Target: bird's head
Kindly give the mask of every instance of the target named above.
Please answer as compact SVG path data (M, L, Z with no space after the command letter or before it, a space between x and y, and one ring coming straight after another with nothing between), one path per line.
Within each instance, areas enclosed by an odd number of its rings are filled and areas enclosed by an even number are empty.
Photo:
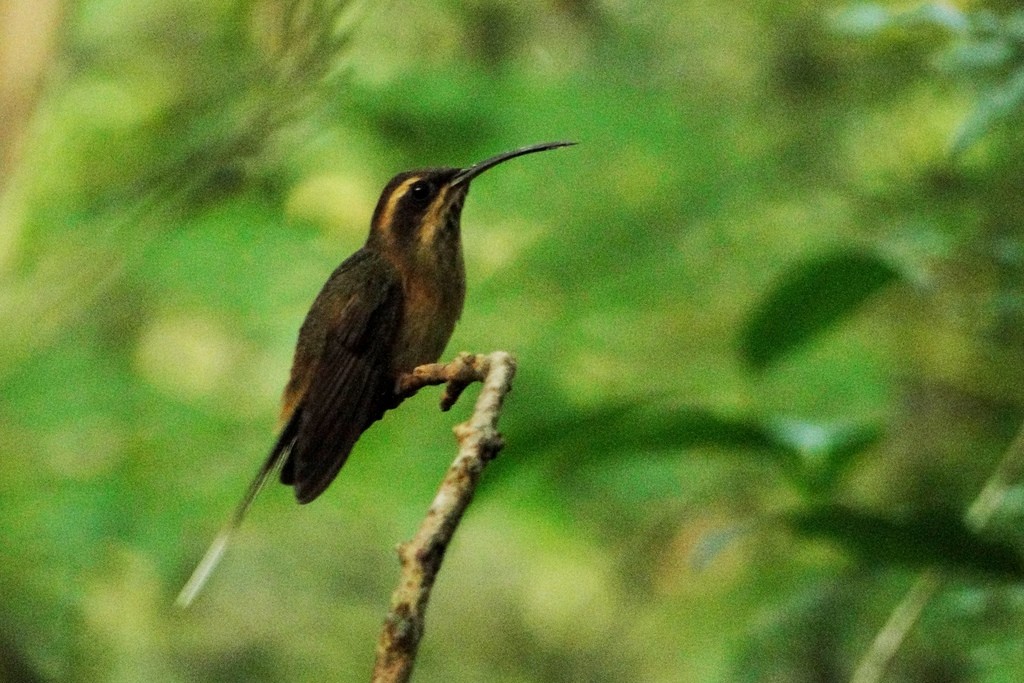
M465 168L438 168L409 171L398 174L384 188L374 213L367 246L378 249L396 263L446 263L447 259L460 255L460 221L462 208L471 180L488 170L515 157L574 144L570 142L553 142L533 145L500 154Z

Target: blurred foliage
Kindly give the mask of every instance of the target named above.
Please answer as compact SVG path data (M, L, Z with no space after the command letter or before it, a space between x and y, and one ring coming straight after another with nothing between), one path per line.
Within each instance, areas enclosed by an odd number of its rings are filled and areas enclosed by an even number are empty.
M1023 499L1016 487L984 533L960 521L1024 418L1024 282L1021 15L1013 3L856 4L832 10L806 3L463 2L382 5L324 0L86 0L66 5L54 54L12 173L0 181L0 449L0 681L365 681L397 568L393 544L411 535L455 450L448 429L468 412L472 390L451 414L439 414L431 391L409 401L367 433L328 494L301 509L282 486L265 491L212 582L191 611L175 612L170 603L272 443L276 407L301 319L328 273L363 241L378 192L394 172L427 165L465 165L504 149L551 139L578 139L576 148L515 161L475 183L463 217L470 298L449 351L509 349L522 364L502 421L507 443L452 544L433 598L417 681L844 681L921 566L950 571L955 580L927 610L896 661L891 681L1016 681L1024 672L1018 650L1024 599L1018 576Z
M831 326L849 317L876 292L897 281L900 277L893 267L877 256L844 250L837 253L811 260L787 273L784 281L759 305L742 334L741 353L755 369L762 369L824 332Z
M1012 117L1018 118L1024 106L1024 10L1014 9L1001 13L994 8L984 7L964 10L948 2L920 4L912 9L891 9L880 4L864 3L856 4L837 14L835 22L837 28L852 35L875 37L888 32L932 31L945 36L948 43L934 53L933 62L940 71L961 78L979 87L981 92L973 112L964 120L955 136L951 151L954 156L964 152L979 141L996 124Z
M958 511L942 510L921 511L909 518L895 520L841 506L822 506L798 511L788 521L794 530L804 535L833 541L856 554L860 562L867 566L893 567L902 565L920 568L938 568L957 573L971 573L1016 580L1021 578L1023 569L1020 555L1012 545L988 540L967 526Z

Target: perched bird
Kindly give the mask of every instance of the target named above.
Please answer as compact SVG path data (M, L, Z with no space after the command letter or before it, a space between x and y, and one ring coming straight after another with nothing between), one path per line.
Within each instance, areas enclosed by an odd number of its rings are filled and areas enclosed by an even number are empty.
M516 157L574 144L566 141L533 145L506 152L465 168L435 168L399 173L386 185L377 204L366 243L333 272L314 301L300 329L290 377L283 394L280 435L226 527L220 533L177 598L178 605L187 606L199 592L265 481L280 467L281 482L293 487L298 503L309 503L322 493L334 479L361 434L386 411L397 406L403 398L397 393L398 378L420 365L438 361L460 317L465 296L465 275L460 232L461 213L471 180L495 166Z

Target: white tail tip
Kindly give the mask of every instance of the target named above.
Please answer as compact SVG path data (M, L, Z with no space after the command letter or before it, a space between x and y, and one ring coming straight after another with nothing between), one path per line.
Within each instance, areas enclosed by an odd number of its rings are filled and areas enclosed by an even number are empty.
M188 607L201 591L211 574L218 564L226 549L232 528L226 528L220 532L211 544L203 558L194 571L191 576L178 595L175 601L176 606L183 609Z

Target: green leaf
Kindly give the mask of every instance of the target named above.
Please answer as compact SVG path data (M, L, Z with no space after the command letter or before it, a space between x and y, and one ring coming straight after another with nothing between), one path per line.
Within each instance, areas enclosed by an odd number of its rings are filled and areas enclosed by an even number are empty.
M706 408L619 401L554 415L546 422L536 425L530 433L509 432L511 440L527 444L538 451L571 452L573 464L589 461L597 462L602 469L624 453L665 453L680 454L696 448L774 463L789 480L805 493L826 494L834 489L856 458L879 440L884 432L879 424L859 422L819 423L789 419L722 415Z
M963 42L955 45L939 54L935 60L935 65L942 71L952 74L961 74L984 73L1008 64L1014 56L1014 50L1010 43L1003 38Z
M770 430L756 419L725 417L701 408L684 408L660 413L651 419L650 427L642 439L650 450L669 449L715 448L751 450L771 450L776 448L776 443Z
M1011 75L1007 81L982 96L972 112L960 127L951 146L951 155L955 157L961 155L976 143L998 123L1020 110L1024 101L1024 68L1020 68Z
M960 514L952 510L933 510L897 519L835 505L830 505L800 511L787 516L788 526L799 535L834 542L867 566L883 568L906 567L917 569L934 568L991 577L1017 578L1024 575L1024 565L1018 552L1009 544L981 536L966 526Z
M897 16L899 24L907 28L930 27L939 28L954 34L964 34L971 30L971 22L969 16L947 2L939 2L926 4Z
M901 274L889 263L875 254L848 250L844 250L807 261L790 270L752 313L744 326L740 342L742 357L756 370L763 370L812 340L858 310L872 295L901 279Z
M571 446L592 453L631 451L660 451L699 448L717 448L765 451L776 448L775 439L770 429L756 419L724 417L704 408L655 406L634 402L611 402L557 416L558 422L542 425L531 433L516 437L538 448Z
M928 3L906 12L895 12L878 3L856 3L841 10L834 15L832 22L834 30L848 35L860 37L873 37L885 31L896 29L936 28L954 34L964 34L971 29L971 23L968 15L947 3Z
M831 22L833 30L847 35L861 37L870 37L878 34L892 26L896 15L885 7L875 3L858 3L842 9L833 15Z
M786 419L771 422L773 436L780 447L792 453L799 466L802 482L809 491L823 493L832 491L858 456L878 442L884 434L883 428L875 423L861 423L845 422L828 424Z

